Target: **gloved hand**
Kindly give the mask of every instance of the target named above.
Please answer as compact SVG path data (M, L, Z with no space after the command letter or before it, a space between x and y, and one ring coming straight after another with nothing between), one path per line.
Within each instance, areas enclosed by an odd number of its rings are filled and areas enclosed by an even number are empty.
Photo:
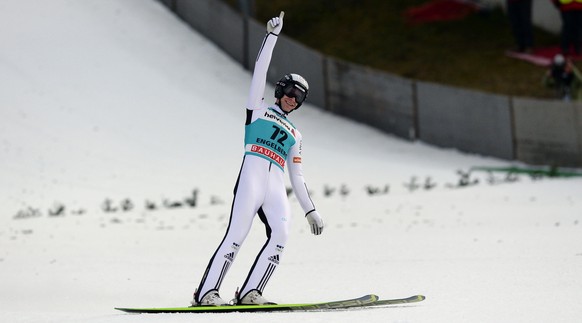
M276 35L280 35L279 34L283 26L283 21L284 13L282 10L279 17L275 17L271 19L267 22L267 31Z
M311 232L315 235L319 235L323 232L324 224L323 220L319 214L316 210L312 210L306 214L306 218L311 228Z

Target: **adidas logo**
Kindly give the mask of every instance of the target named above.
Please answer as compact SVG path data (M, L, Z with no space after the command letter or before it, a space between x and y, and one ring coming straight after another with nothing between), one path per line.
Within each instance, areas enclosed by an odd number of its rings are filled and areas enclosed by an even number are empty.
M279 263L279 255L276 255L269 257L268 260L278 265Z
M225 255L224 254L224 258L225 258L230 261L233 262L234 258L234 252L230 252L232 253L229 253Z

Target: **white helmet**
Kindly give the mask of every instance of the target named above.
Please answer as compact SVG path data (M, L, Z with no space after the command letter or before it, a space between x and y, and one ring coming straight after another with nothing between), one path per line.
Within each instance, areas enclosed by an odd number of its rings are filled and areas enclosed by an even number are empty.
M291 73L287 74L276 83L275 92L275 98L280 99L285 95L290 97L294 97L297 103L296 108L299 108L306 98L309 90L309 86L306 80L301 76L297 74Z

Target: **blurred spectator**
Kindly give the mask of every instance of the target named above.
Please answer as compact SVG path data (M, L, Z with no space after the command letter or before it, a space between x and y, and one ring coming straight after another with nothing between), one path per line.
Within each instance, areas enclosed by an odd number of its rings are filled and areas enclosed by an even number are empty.
M532 19L532 0L506 0L507 12L516 44L516 51L523 53L530 53L534 43Z
M560 54L554 56L551 67L546 73L543 80L546 86L555 90L557 97L565 101L578 100L582 98L581 94L582 86L582 76L580 72L573 63L570 58L566 58Z
M551 0L560 11L562 21L561 44L562 53L565 55L571 54L572 47L576 55L581 54L582 18L582 0Z

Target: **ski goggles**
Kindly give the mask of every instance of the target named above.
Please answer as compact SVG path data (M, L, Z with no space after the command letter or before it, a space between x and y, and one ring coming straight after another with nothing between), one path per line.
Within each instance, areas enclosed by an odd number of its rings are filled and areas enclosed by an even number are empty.
M296 102L300 104L306 99L307 93L298 87L297 87L293 84L287 84L283 89L283 93L287 96L291 98L295 98Z

